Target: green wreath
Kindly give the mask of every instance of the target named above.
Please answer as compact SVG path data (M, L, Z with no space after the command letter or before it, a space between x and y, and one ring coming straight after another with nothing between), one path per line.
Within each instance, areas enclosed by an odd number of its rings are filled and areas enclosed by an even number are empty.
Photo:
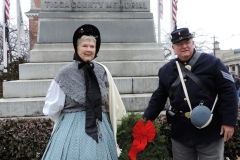
M122 121L120 125L118 125L117 132L117 139L119 147L123 150L119 158L119 160L129 160L128 151L129 153L132 143L133 139L132 134L132 130L135 125L142 117L142 115L138 113L130 113L130 114L122 118ZM146 148L141 152L140 151L137 155L137 160L170 160L170 159L166 145L166 140L164 135L160 132L160 128L161 126L159 122L154 121L154 124L156 128L156 135L152 142L147 144ZM146 120L143 121L146 123Z

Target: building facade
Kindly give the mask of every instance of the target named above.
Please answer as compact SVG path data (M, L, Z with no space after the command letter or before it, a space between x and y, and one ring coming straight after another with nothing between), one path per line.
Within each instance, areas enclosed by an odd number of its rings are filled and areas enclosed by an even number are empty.
M215 56L219 58L225 65L229 70L229 71L233 76L236 75L240 76L240 49L236 49L232 50L233 49L227 50L221 50L219 47L219 42L216 41L215 44Z

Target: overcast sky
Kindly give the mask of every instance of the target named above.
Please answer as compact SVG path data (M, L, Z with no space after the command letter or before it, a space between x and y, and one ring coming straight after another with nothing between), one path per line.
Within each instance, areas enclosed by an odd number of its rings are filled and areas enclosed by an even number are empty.
M240 4L240 0L227 0L229 1L221 0L178 0L177 7L178 5L177 20L177 24L178 28L188 27L192 33L196 31L205 34L203 35L208 35L208 41L213 41L213 36L216 36L216 41L220 42L220 49L236 49L240 48L240 8L239 10ZM161 28L169 32L170 32L170 0L163 0L163 10L164 14L163 16L163 20L161 20ZM157 4L157 0L150 0L151 4L151 10L154 15L154 19L157 25L157 9L156 11ZM21 0L22 11L26 12L30 10L30 0ZM16 6L15 4L16 0L10 0L11 6L10 10L11 18L14 18L16 15ZM28 19L23 13L24 21L28 21ZM2 4L0 4L0 7L2 11ZM2 13L1 11L0 17L2 17Z
M204 34L205 35L209 35L209 41L213 41L212 37L216 37L216 41L220 42L220 49L227 50L231 48L236 49L240 48L240 0L227 0L229 1L221 0L178 0L177 7L178 5L177 18L177 24L178 28L188 27L192 33L196 31ZM161 20L161 27L166 30L170 31L170 4L169 0L163 0L163 10L164 14L163 16L163 20ZM151 0L152 4L157 2L157 0ZM157 4L153 5L156 6Z

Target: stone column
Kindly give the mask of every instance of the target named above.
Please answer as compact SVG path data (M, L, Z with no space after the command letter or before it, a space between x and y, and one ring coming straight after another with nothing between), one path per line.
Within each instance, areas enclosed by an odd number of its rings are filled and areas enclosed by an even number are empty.
M228 65L228 68L230 74L232 71L232 69L231 65Z
M235 64L235 74L239 76L240 76L239 73L239 64Z

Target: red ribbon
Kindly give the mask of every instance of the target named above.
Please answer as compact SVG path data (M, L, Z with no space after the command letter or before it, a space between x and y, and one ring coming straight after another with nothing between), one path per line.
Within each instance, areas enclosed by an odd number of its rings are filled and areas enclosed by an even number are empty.
M131 160L136 160L137 153L143 151L147 144L147 142L152 142L156 134L156 129L152 121L148 120L145 126L144 127L144 123L141 118L132 129L132 134L134 138L132 145L128 154Z

